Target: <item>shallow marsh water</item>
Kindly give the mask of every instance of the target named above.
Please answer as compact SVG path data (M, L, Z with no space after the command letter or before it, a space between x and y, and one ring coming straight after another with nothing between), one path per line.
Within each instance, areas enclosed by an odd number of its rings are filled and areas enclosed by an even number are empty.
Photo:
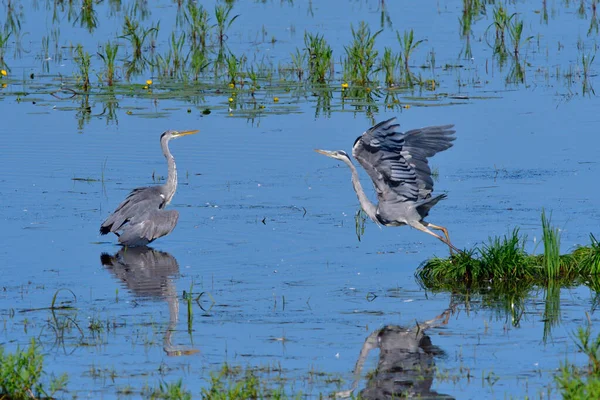
M91 54L104 39L120 36L123 10L113 10L107 1L96 5L98 25L92 34L64 14L52 23L52 2L37 1L37 8L16 3L22 17L20 44L10 40L3 56L10 73L0 81L2 173L2 209L0 308L0 342L9 352L39 336L49 372L69 374L68 397L115 398L128 386L136 393L179 378L196 396L224 361L237 365L281 368L285 390L315 397L351 388L353 368L366 337L386 324L410 326L441 314L453 302L450 293L430 294L418 285L413 273L424 260L448 252L442 243L408 228L380 228L369 222L359 242L354 225L357 203L346 167L313 152L314 148L350 150L354 139L375 121L397 116L404 129L454 122L458 133L454 147L431 160L439 172L435 189L450 195L431 212L430 221L447 226L457 247L471 247L519 226L530 238L528 249L533 250L541 234L540 209L552 210L553 223L561 228L563 253L588 241L589 232L596 234L600 220L598 177L598 98L583 84L581 56L595 54L597 31L588 35L592 14L579 15L574 5L559 1L548 5L548 22L544 22L542 3L501 3L525 21L525 35L534 37L520 50L526 73L525 82L507 83L511 60L501 69L488 43L493 6L473 24L472 58L461 57L466 42L458 35L462 3L386 4L384 30L378 38L379 46L397 46L395 31L413 28L417 38L428 39L412 54L413 70L428 79L431 70L420 69L432 48L435 52L437 88L398 91L401 106L389 105L379 96L368 113L343 97L339 65L333 81L330 112L317 113L318 93L293 82L273 79L256 94L263 108L249 112L252 102L240 92L232 105L226 81L206 79L196 86L154 76L149 70L117 85L113 94L93 78L90 98L57 91L62 87L77 88L71 44L82 43ZM477 299L469 304L459 303L447 325L430 329L431 341L446 353L435 357L437 369L433 390L459 398L558 397L551 377L565 358L582 363L570 334L580 325L598 320L593 308L595 293L583 286L561 289L559 322L544 341L544 289L531 293L517 327L506 313ZM337 1L322 5L293 2L236 2L232 12L241 16L232 23L227 44L231 51L278 65L290 63L290 53L303 46L303 31L323 33L333 47L336 64L351 38L350 24L365 20L374 31L380 28L382 5L374 1ZM146 267L144 276L128 275L137 268L111 269L101 264L101 255L118 253L114 237L98 237L98 226L133 187L151 184L167 171L157 143L161 131L168 129L201 129L200 134L170 143L178 165L180 186L171 206L181 213L175 232L152 244L172 262L167 272ZM161 21L155 52L164 51L176 18L177 4L166 1L150 8L145 24ZM45 60L39 56L42 38L59 25L58 51ZM47 308L60 288L59 298L75 308L52 312ZM192 302L193 319L188 327L187 304L182 294L191 290L199 302ZM597 68L593 62L587 84L594 88ZM174 347L183 352L173 357L164 351ZM376 367L376 356L371 356L365 370ZM94 57L92 70L101 71L101 62ZM154 79L150 89L143 89L145 79ZM361 172L364 187L370 188L367 175ZM119 38L125 58L128 45ZM81 332L67 322L76 320ZM109 103L119 105L110 113Z

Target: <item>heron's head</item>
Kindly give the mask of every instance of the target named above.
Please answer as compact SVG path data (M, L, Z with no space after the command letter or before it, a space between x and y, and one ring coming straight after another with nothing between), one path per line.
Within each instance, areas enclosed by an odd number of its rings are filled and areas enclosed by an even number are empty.
M199 130L178 131L174 130L166 130L161 136L161 141L164 139L169 140L180 137L188 135L191 135L199 132Z
M322 154L326 156L340 160L350 160L349 156L348 155L345 151L341 150L335 150L333 151L316 149L315 150L317 153Z

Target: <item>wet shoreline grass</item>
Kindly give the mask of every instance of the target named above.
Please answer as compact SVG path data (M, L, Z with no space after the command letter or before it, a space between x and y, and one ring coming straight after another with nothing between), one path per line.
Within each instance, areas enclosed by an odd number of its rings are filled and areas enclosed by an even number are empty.
M570 253L560 255L560 234L558 229L551 226L551 220L542 212L542 243L544 247L542 254L528 254L525 250L526 236L520 234L518 227L503 237L489 238L488 242L476 247L446 258L434 258L427 261L417 269L416 275L421 284L428 289L436 289L471 290L493 286L509 288L516 286L545 286L550 282L567 286L595 280L600 270L600 242L590 233L590 245L580 246Z

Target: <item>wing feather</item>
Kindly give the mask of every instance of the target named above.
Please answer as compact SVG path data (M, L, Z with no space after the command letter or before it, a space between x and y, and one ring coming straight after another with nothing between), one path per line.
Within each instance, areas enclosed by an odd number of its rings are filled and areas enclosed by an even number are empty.
M428 164L428 158L451 147L455 132L452 125L434 126L411 130L404 133L400 132L396 118L391 118L376 125L365 132L357 139L353 148L353 155L363 167L372 179L380 201L419 201L429 198L433 189L433 182L430 168Z
M179 215L177 211L173 210L168 211L164 209L166 202L160 186L153 186L135 189L128 196L106 220L101 226L100 233L105 234L112 232L119 236L119 242L128 246L142 246L147 244L158 238L168 234L174 229L177 223Z

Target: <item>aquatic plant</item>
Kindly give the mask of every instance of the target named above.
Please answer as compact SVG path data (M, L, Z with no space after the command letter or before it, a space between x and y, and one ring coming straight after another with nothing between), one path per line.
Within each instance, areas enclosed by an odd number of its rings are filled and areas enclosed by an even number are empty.
M112 86L114 84L115 68L115 64L116 58L118 51L119 46L117 43L113 44L109 41L104 45L104 53L97 53L98 55L103 61L105 65L105 74L108 86Z
M325 83L327 77L331 75L332 65L332 56L333 52L330 46L325 40L323 35L313 34L306 32L304 38L306 49L308 53L309 66L308 70L309 74L308 80L313 83Z
M298 81L302 81L304 74L304 70L306 63L307 55L306 57L306 52L300 50L300 49L296 48L296 52L291 54L292 64L292 69L297 77Z
M542 226L542 240L544 247L544 252L543 263L546 270L546 276L551 279L559 277L561 270L560 247L560 233L558 229L551 226L551 217L546 216L545 210L542 210L541 220Z
M158 34L160 22L148 28L141 27L138 20L127 15L124 18L123 33L120 37L129 41L133 49L135 59L141 58L143 46L148 36L154 37Z
M210 64L210 61L207 56L205 49L199 48L194 48L191 52L190 59L189 68L193 75L195 80L198 80L200 76L204 71Z
M582 65L581 69L582 73L581 72L582 78L582 90L583 94L594 93L593 87L591 86L590 75L590 68L595 58L595 54L581 54L581 61Z
M257 370L249 368L244 370L239 367L232 367L226 362L218 373L211 373L210 387L202 389L201 397L204 399L219 400L266 399L288 399L281 389L273 389L266 386L260 379L258 375ZM302 399L302 393L298 393L292 398L297 399Z
M361 237L364 235L367 216L365 212L361 209L359 209L355 215L355 227L357 238L359 242L361 241Z
M192 48L196 48L198 46L203 50L206 48L208 35L210 30L209 19L209 13L202 5L195 2L189 1L185 10L184 17L188 24L189 30L189 36Z
M11 35L11 31L3 32L0 29L0 67L6 67L6 65L4 59L4 54L6 46Z
M390 47L385 47L383 55L381 59L381 65L380 69L383 71L384 79L385 84L389 87L394 86L399 80L397 73L398 67L400 63L400 57L397 55L395 55Z
M80 7L80 12L74 22L79 21L81 27L87 28L88 32L92 33L97 26L98 21L97 14L94 8L95 0L82 0L82 3Z
M31 339L29 347L25 350L18 347L14 353L5 353L3 348L0 345L0 398L19 399L25 399L45 397L50 398L57 392L65 388L68 380L66 373L58 377L51 374L48 385L44 384L44 376L48 374L44 370L43 356L34 339Z
M528 255L524 249L526 237L519 235L518 229L514 229L512 233L501 238L497 237L489 239L488 243L446 258L434 258L424 263L416 272L417 279L427 288L448 288L460 281L462 289L469 290L514 282L527 283L530 287L534 285L545 286L551 280L561 284L572 284L576 281L584 281L600 270L600 246L593 236L591 246L577 248L572 254L559 255L559 230L550 226L550 221L542 212L542 222L544 251L543 255Z
M232 52L225 59L227 70L228 78L229 76L228 83L235 85L236 81L240 73L241 67L241 60L236 57Z
M353 40L349 46L345 46L346 57L343 63L344 76L344 80L351 82L356 85L364 86L372 82L374 74L378 71L377 62L378 51L374 48L376 38L382 31L372 34L367 24L363 21L361 21L357 30L351 24L351 29Z
M572 256L576 265L580 268L580 274L588 274L592 276L600 274L600 244L593 234L590 234L590 238L591 244L588 246L580 246L574 251Z
M600 398L600 334L594 338L591 337L591 325L589 321L585 328L579 327L573 339L579 351L585 355L588 359L587 367L578 367L567 359L561 366L559 372L555 377L555 381L561 393L563 399L585 399Z
M418 47L421 44L426 40L422 39L417 41L414 40L414 30L412 29L409 31L405 31L401 37L400 33L396 30L397 39L400 45L401 51L401 60L404 66L404 70L408 73L409 69L409 62L410 58L413 53Z
M144 396L151 399L172 400L192 400L192 393L184 388L183 385L182 379L177 380L179 381L173 383L161 382L158 387L152 390L148 393L144 393Z
M240 15L236 15L230 18L229 15L233 8L233 3L227 3L223 5L220 4L215 6L215 15L217 34L217 41L220 47L223 47L224 42L227 37L226 31L239 16Z
M75 52L76 52L74 59L78 66L79 70L79 74L77 77L80 83L81 87L83 91L88 91L90 84L89 71L90 73L91 58L90 54L86 51L84 51L82 45L79 44L76 48Z

